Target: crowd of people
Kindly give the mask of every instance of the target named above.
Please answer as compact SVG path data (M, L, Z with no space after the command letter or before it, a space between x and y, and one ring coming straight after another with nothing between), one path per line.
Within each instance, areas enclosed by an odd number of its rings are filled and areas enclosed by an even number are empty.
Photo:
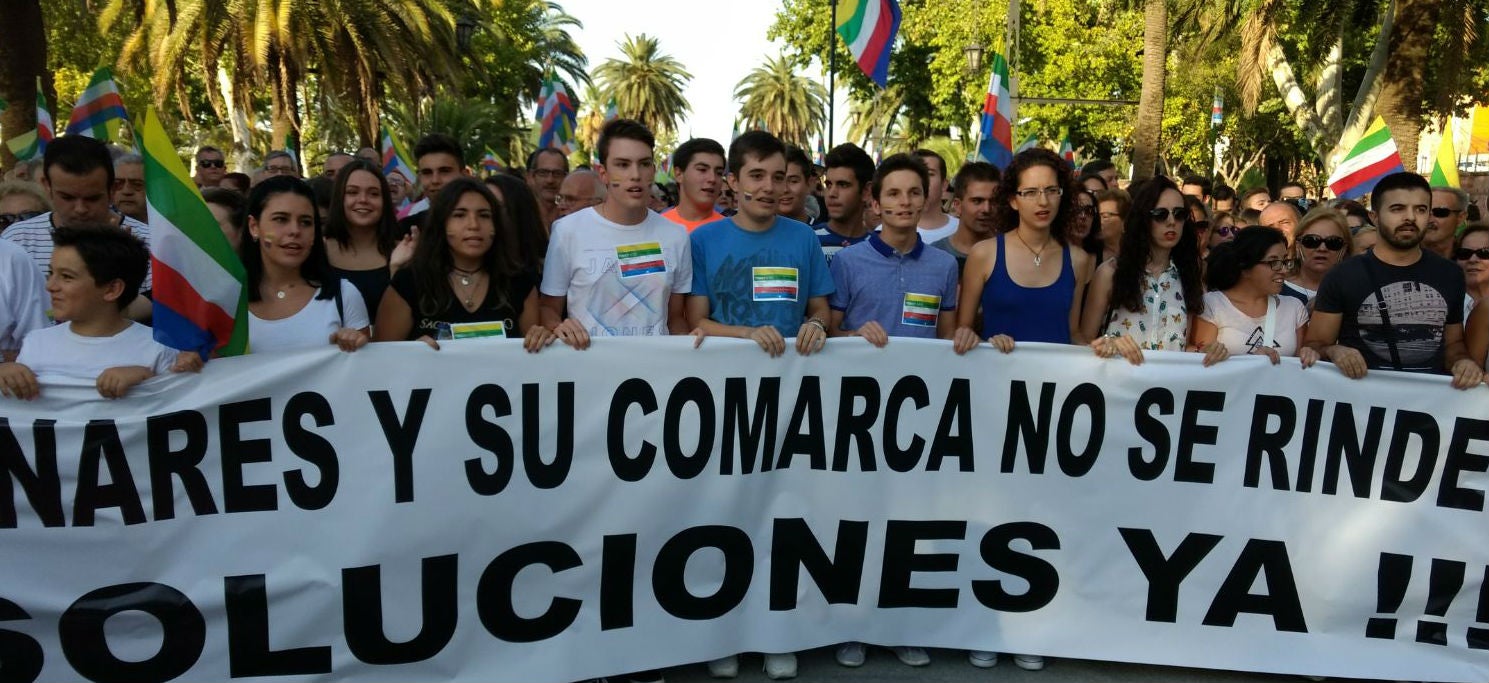
M946 160L928 149L875 161L853 143L832 148L821 166L766 131L745 132L725 146L709 138L685 141L671 156L677 187L658 186L654 134L635 121L617 118L603 127L595 167L574 169L558 149L538 149L518 168L478 179L458 141L430 134L414 146L417 179L384 172L374 150L332 154L317 177L302 178L294 155L276 151L254 174L228 173L223 152L203 146L194 157L194 180L247 275L249 349L264 353L333 345L351 353L371 342L420 340L431 348L473 337L517 337L534 354L558 342L582 351L597 337L691 335L695 346L714 336L750 339L769 355L819 353L829 337L858 337L879 348L900 336L947 340L958 355L987 344L1006 354L1026 342L1083 345L1102 358L1141 364L1147 351L1197 352L1208 366L1247 353L1309 367L1326 360L1351 379L1379 370L1446 374L1460 390L1482 384L1489 343L1489 285L1489 231L1461 189L1432 187L1418 174L1398 173L1379 180L1367 206L1352 201L1315 202L1300 183L1284 183L1275 202L1265 186L1239 192L1198 177L1123 183L1112 163L1098 160L1078 169L1046 149L1020 151L1006 169L969 161L948 179ZM90 138L66 135L51 141L40 164L21 164L0 187L0 392L9 397L34 398L51 382L89 380L109 399L159 372L196 372L207 358L161 346L151 335L150 221L142 160ZM773 680L795 676L794 654L766 654L765 671ZM836 650L844 666L862 665L868 648L852 642ZM909 666L929 663L925 650L905 645L892 651ZM739 659L730 656L707 665L718 678L735 676ZM971 665L994 666L998 653L970 652ZM1017 667L1042 669L1040 656L1014 655Z

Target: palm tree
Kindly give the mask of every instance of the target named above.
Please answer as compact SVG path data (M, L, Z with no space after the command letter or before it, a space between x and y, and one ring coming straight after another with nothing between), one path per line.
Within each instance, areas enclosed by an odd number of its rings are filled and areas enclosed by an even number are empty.
M599 90L592 83L585 88L581 103L584 112L578 116L576 138L579 150L588 152L596 149L600 132L606 122L606 111L609 103L601 98Z
M850 102L848 129L846 141L867 147L871 143L881 148L885 139L899 136L904 129L903 112L903 89L898 83L892 83L888 88L875 91L873 97L867 100L854 100Z
M661 53L657 39L642 34L634 37L628 35L620 44L624 59L609 59L595 70L595 76L600 85L600 94L607 99L614 98L619 111L639 121L656 133L676 130L680 120L689 107L681 92L692 76L675 58Z
M821 134L824 127L827 95L825 88L815 80L796 74L790 61L784 56L769 58L764 66L756 68L737 84L733 97L743 101L739 115L742 120L763 122L765 128L787 143L807 147L811 137Z
M1137 117L1133 133L1133 181L1150 179L1155 172L1158 146L1163 117L1169 29L1167 0L1144 0L1143 73Z

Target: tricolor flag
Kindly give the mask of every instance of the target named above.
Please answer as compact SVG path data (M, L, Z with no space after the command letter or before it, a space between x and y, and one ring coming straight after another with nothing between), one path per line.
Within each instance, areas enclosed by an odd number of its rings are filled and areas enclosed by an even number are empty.
M1019 145L1014 151L1015 154L1037 147L1039 142L1037 134L1032 134L1019 144Z
M385 178L395 172L401 173L410 184L417 180L417 175L413 168L407 163L408 156L393 138L386 127L382 127L380 132L381 136L381 149L383 166L382 171Z
M1062 129L1062 136L1060 144L1059 153L1060 157L1070 164L1074 169L1075 163L1075 152L1069 134L1068 129Z
M1001 53L994 53L992 60L992 73L986 95L981 118L981 138L977 152L979 158L1001 169L1010 163L1013 155L1012 132L1013 112L1008 65Z
M1223 121L1223 98L1218 88L1213 97L1212 107L1211 126L1216 127L1221 125Z
M141 135L146 181L146 197L151 233L154 339L173 348L225 356L245 354L248 342L248 302L245 270L209 209L152 109L147 113Z
M616 256L621 278L627 278L666 272L666 264L660 242L641 243L616 246Z
M614 97L610 97L607 102L604 117L604 121L607 123L619 117L617 105L616 101Z
M899 3L895 0L837 0L836 8L837 18L836 29L862 71L881 88L886 87L890 57L893 45L902 17Z
M545 78L540 95L536 117L540 124L540 131L538 145L540 149L555 148L567 155L572 152L572 146L575 136L576 116L575 109L565 86L551 71Z
M1428 181L1432 187L1449 187L1456 188L1461 187L1458 172L1457 157L1455 153L1451 120L1442 133L1442 138L1435 157L1433 167Z
M482 169L488 173L494 173L500 170L500 163L495 155L491 150L487 149L484 154L480 162Z
M816 148L816 157L814 161L815 165L820 166L825 166L826 162L825 158L826 154L823 140L819 138Z
M40 81L38 78L36 93L36 114L37 124L35 130L24 133L5 142L10 149L18 160L24 161L42 158L47 145L54 137L53 120L47 108Z
M109 68L104 66L95 72L87 88L79 97L70 117L66 132L70 135L81 135L109 142L119 142L122 138L121 129L128 119L121 96Z
M1330 189L1339 199L1354 199L1368 194L1380 179L1387 175L1405 170L1396 145L1383 119L1378 116L1362 138L1339 164L1330 177L1328 183Z

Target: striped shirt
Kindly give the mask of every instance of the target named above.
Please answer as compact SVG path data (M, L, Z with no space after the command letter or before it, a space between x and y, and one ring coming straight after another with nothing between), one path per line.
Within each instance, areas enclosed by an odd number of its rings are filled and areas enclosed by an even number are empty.
M52 213L48 212L30 219L13 223L0 234L0 239L11 241L22 247L44 273L50 273L50 263L54 246L52 236ZM122 216L121 227L128 229L130 233L143 241L148 249L150 243L150 230L148 225L127 216ZM151 275L148 263L145 281L141 288L142 292L151 290Z

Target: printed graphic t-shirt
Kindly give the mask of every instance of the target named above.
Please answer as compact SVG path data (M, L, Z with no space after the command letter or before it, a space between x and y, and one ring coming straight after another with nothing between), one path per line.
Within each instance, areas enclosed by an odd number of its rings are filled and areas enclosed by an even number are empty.
M1448 260L1424 250L1416 263L1408 266L1393 266L1380 261L1372 251L1341 263L1325 276L1314 302L1315 312L1342 314L1338 343L1359 350L1369 368L1445 374L1445 325L1463 323L1464 276L1461 269Z
M770 229L754 233L740 227L731 219L703 225L691 234L693 265L692 295L709 297L711 319L723 324L754 327L772 324L784 338L795 337L804 319L809 298L831 295L836 290L818 241L810 226L791 219L778 216Z

